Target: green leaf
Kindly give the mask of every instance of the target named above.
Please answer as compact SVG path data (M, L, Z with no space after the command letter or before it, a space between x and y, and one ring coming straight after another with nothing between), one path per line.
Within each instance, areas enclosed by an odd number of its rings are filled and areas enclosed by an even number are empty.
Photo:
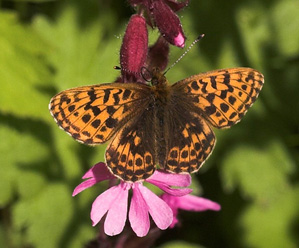
M290 173L294 171L295 166L285 149L284 145L279 140L273 140L266 144L269 144L263 148L241 145L232 149L223 160L222 171L222 177L223 183L226 189L231 190L238 186L245 197L254 198L263 202L272 202L278 200L290 186L287 177Z
M245 53L246 53L246 58L250 64L245 66L253 65L257 69L262 70L264 63L264 57L265 51L264 44L272 39L270 31L269 23L267 17L264 13L267 11L261 2L249 2L238 9L236 15L237 23L241 37L241 43Z
M270 16L273 26L271 27L274 33L275 37L275 44L279 49L282 55L292 57L298 55L299 51L298 41L299 39L299 29L298 31L299 21L298 16L299 2L291 0L285 0L283 1L279 1L275 2L275 4L271 9L271 16Z
M21 201L14 206L13 213L13 221L17 230L22 230L26 226L27 238L27 242L37 247L51 248L56 247L60 247L61 243L61 240L69 225L74 212L70 190L63 184L54 183L48 185L40 194L33 198Z
M28 133L22 133L3 125L0 128L0 135L3 142L0 142L0 187L5 190L0 190L0 205L6 205L10 201L14 194L13 195L14 190L18 184L18 180L21 183L19 188L22 195L30 195L40 190L45 180L39 175L30 171L24 172L26 166L31 166L45 158L49 155L47 147ZM44 164L39 164L39 168L40 170Z
M0 110L4 113L11 114L15 114L22 117L41 118L49 120L47 108L49 100L49 97L42 93L42 87L45 87L50 77L49 71L42 58L47 47L38 36L31 27L19 23L16 15L8 12L0 12L0 48L1 52L0 59L0 76L1 80L0 103Z
M51 47L47 55L56 72L55 77L53 82L59 91L65 90L72 87L95 84L106 82L112 82L119 75L119 71L114 70L113 66L118 64L118 50L120 46L120 39L115 38L110 40L108 44L102 40L105 32L105 23L112 22L113 16L103 13L98 19L94 19L88 26L80 25L79 18L79 14L73 6L64 9L58 17L56 22L51 22L42 16L35 18L34 26L37 31Z
M299 187L298 189L285 191L277 201L270 204L251 204L246 210L240 220L240 224L242 225L242 229L245 229L244 238L244 242L247 244L246 247L250 247L269 248L267 247L278 248L282 247L287 248L297 247L291 232L291 229L295 219L297 218L299 199L298 201Z
M195 244L191 244L187 242L181 241L171 241L173 242L169 242L161 246L158 247L161 248L204 248L204 246L197 245Z

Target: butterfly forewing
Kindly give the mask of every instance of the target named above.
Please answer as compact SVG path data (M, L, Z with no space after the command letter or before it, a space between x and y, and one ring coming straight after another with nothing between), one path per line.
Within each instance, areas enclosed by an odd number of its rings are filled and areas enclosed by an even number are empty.
M63 91L52 98L50 104L50 110L58 125L77 140L83 143L93 145L106 142L121 128L126 125L127 121L140 113L147 106L149 99L149 87L141 84L132 84L113 83L106 84L80 87Z
M203 116L206 119L214 126L218 128L224 128L229 127L238 122L244 115L248 109L255 101L263 85L264 79L262 74L255 70L250 68L234 68L232 69L228 69L218 70L196 75L180 81L173 85L174 91L182 91L190 97L187 98L192 99L194 105Z

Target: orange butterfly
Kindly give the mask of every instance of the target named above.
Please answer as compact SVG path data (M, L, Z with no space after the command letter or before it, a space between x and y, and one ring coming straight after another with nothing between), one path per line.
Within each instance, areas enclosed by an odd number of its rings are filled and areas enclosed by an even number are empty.
M212 71L192 76L170 85L164 75L157 69L153 69L151 85L139 83L113 83L79 87L63 91L52 98L49 106L51 113L58 125L78 141L90 145L102 144L111 139L111 142L106 151L106 162L112 173L125 181L133 181L144 180L152 175L157 164L167 171L175 173L189 173L196 172L212 152L215 144L215 136L210 126L218 128L228 128L238 122L257 98L265 80L262 74L252 68L233 68Z

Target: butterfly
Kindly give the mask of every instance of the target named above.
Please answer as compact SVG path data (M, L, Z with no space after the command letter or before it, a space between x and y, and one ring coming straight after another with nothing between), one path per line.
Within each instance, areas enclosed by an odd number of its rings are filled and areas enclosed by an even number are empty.
M214 133L211 127L222 128L229 128L240 120L257 98L264 82L264 76L259 72L250 68L231 68L212 71L195 75L177 82L171 85L163 74L157 69L153 69L151 83L147 84L139 83L111 83L79 87L63 91L52 98L49 105L50 112L59 126L79 142L90 145L101 144L111 140L106 150L105 156L107 165L113 174L123 180L133 182L146 179L154 173L157 164L162 169L174 173L193 173L199 169L212 152L216 141Z

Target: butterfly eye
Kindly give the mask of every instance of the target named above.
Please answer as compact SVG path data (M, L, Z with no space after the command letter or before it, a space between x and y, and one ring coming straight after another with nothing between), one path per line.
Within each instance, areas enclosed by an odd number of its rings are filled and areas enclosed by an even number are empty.
M141 70L141 75L143 79L147 82L151 82L153 77L153 75L146 67L142 67Z

